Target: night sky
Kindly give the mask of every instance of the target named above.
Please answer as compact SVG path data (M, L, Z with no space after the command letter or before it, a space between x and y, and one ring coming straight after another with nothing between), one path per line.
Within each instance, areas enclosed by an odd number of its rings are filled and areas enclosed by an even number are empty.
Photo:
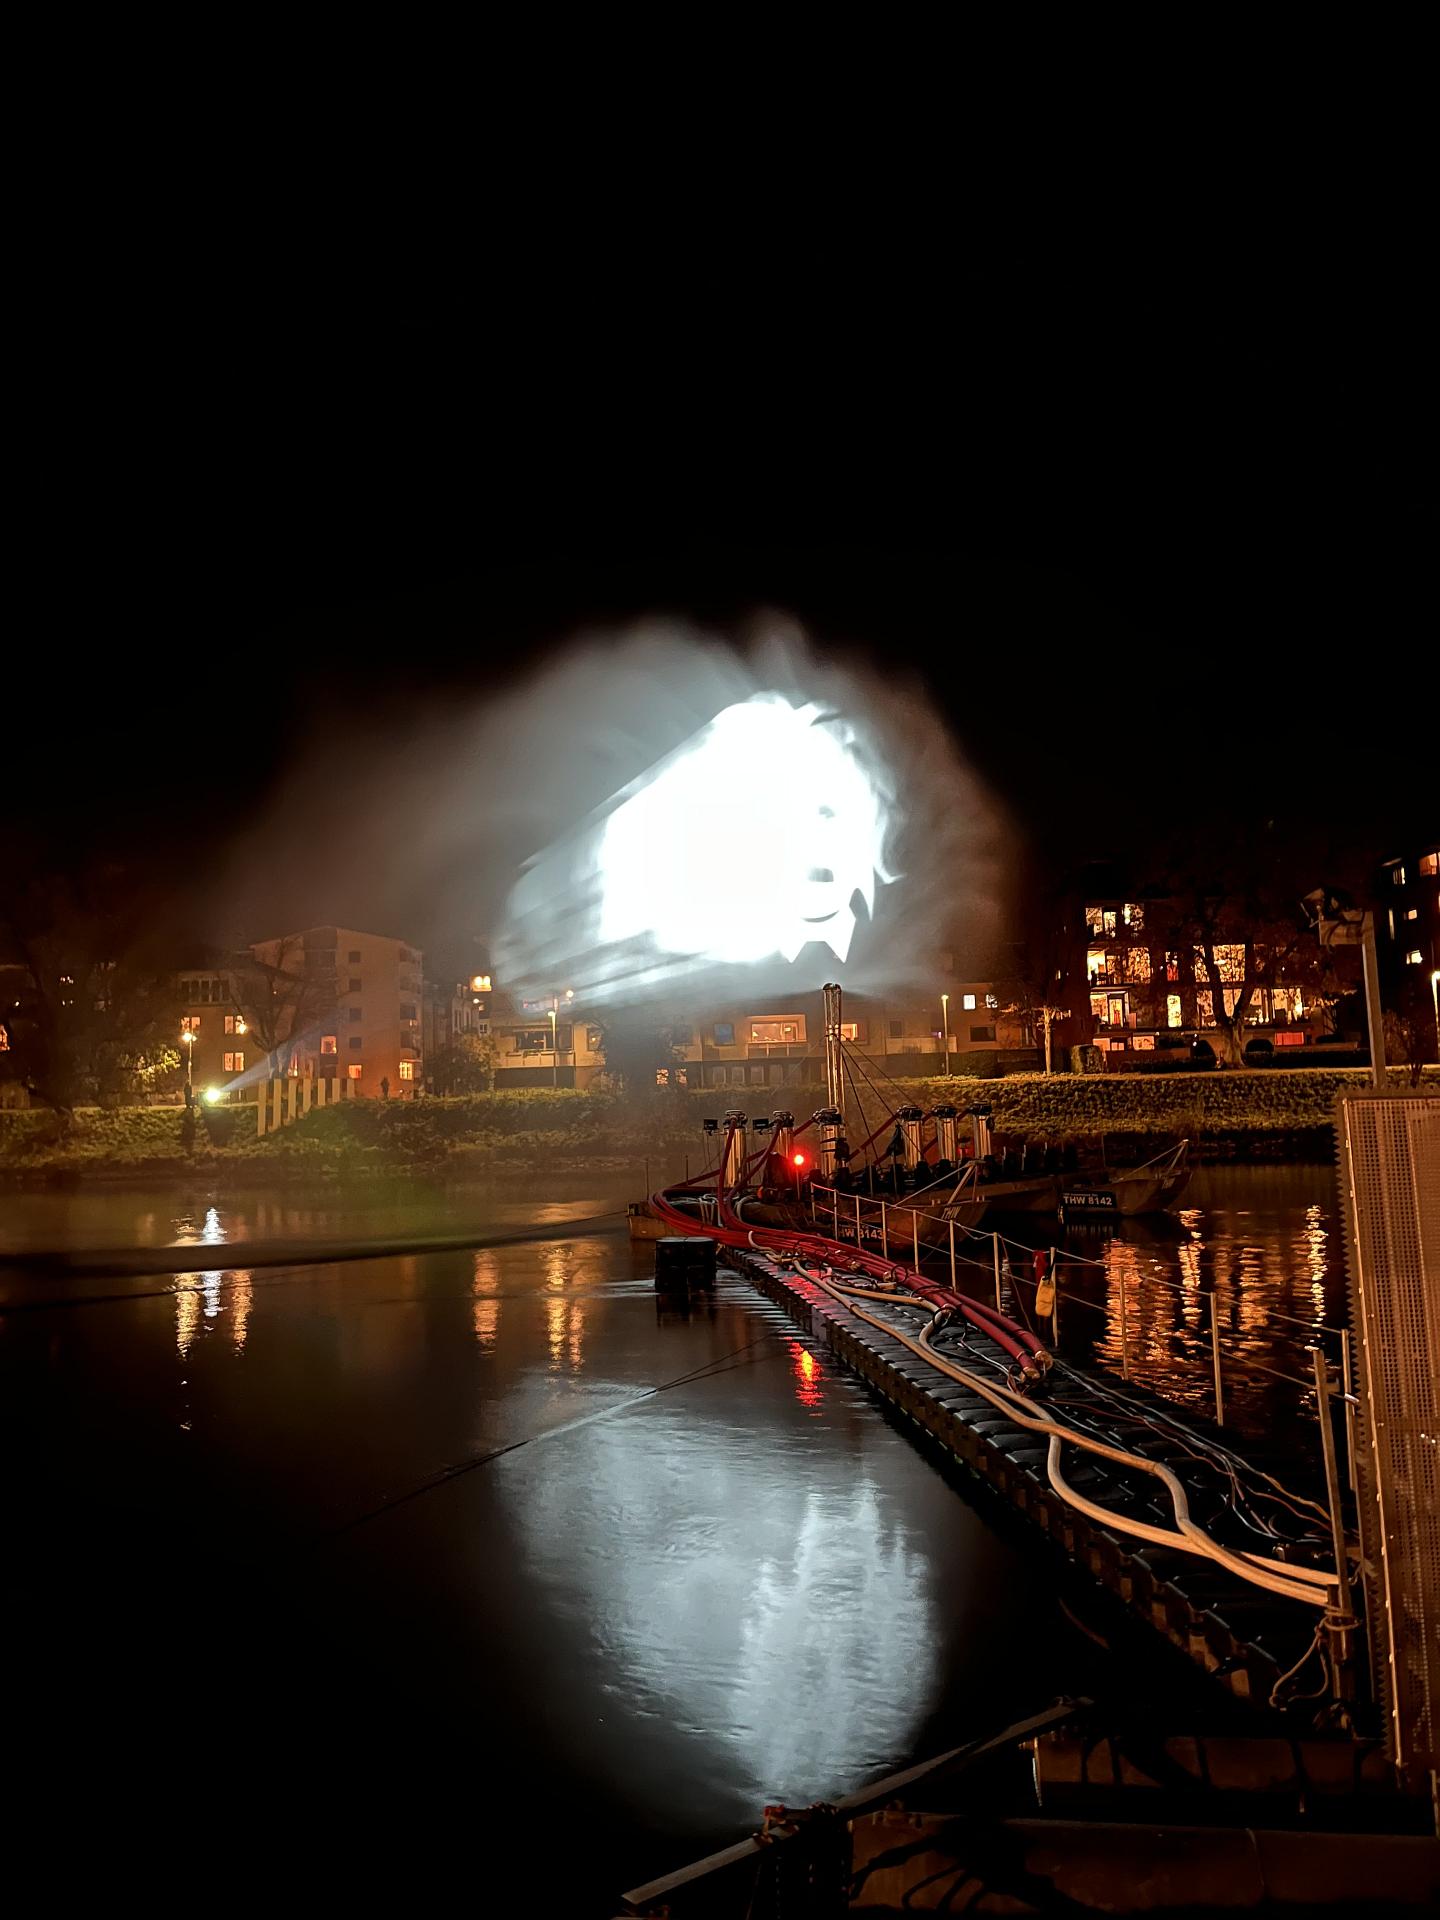
M580 632L668 613L737 636L760 608L796 615L820 646L924 679L974 764L1034 846L1118 853L1157 811L1228 836L1269 820L1335 866L1434 827L1436 309L1418 263L1309 248L1083 249L1074 240L955 263L897 241L882 257L769 255L750 275L583 262L570 288L563 261L509 302L422 288L403 304L197 301L159 321L85 313L46 342L20 549L29 610L6 674L7 830L58 849L110 847L162 883L175 915L218 926L212 878L299 758L355 737L335 781L362 794L413 730L523 676Z

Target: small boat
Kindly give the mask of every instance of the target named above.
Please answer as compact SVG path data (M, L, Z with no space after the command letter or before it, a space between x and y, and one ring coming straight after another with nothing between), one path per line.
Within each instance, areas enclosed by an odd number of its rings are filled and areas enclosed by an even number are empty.
M1183 1140L1134 1169L1106 1170L1100 1180L1090 1181L1078 1176L1061 1181L1058 1208L1062 1216L1132 1216L1163 1212L1171 1208L1189 1181L1188 1140Z

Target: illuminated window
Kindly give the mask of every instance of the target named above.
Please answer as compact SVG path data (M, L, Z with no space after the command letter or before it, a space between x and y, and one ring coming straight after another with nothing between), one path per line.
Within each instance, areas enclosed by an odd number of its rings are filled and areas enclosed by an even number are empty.
M235 1022L236 1016L227 1014L224 1018L224 1031L228 1034L233 1034L235 1031Z
M226 1052L223 1057L225 1071L242 1072L245 1066L245 1053L241 1052Z
M717 1023L712 1027L713 1043L718 1046L729 1046L734 1044L734 1028L732 1023Z
M399 1076L402 1081L410 1081L414 1079L414 1061L407 1059L402 1059L399 1064Z
M1405 916L1406 921L1414 921L1418 919L1418 909L1414 908L1406 909Z
M1133 1038L1132 1044L1135 1051L1149 1051L1155 1049L1155 1039L1153 1034L1135 1034Z
M472 992L488 992L492 990L491 976L487 974L477 974L471 978L470 985Z
M603 1052L603 1031L597 1027L588 1027L587 1032L587 1050L593 1053Z
M1133 931L1140 931L1144 924L1144 909L1142 904L1136 903L1126 903L1123 907L1123 918L1125 925Z
M993 1011L999 1009L999 1004L998 995L993 992L988 992L984 995L986 1008Z
M362 1068L359 1063L349 1065L347 1070L348 1076L352 1081L357 1081L361 1078L362 1072Z
M1433 877L1440 871L1440 852L1432 851L1421 856L1418 865L1419 872L1422 876Z
M1103 1024L1106 1020L1108 1015L1108 1007L1107 996L1102 993L1091 993L1090 998L1090 1011L1093 1018Z
M868 1040L868 1021L858 1021L843 1022L840 1029L842 1040L857 1044L865 1044Z
M962 1008L966 1011L975 1011L977 1006L977 996L973 993L967 993L962 996Z
M1089 978L1092 983L1104 983L1108 976L1108 955L1106 949L1092 947L1087 952L1087 969Z
M1196 996L1197 1016L1197 1024L1203 1027L1215 1026L1212 994L1209 989L1198 991Z
M1114 909L1107 909L1099 907L1086 907L1085 912L1087 931L1096 934L1114 934L1117 929L1117 915Z
M1125 952L1125 978L1130 981L1139 982L1147 982L1151 979L1152 969L1149 951L1143 947L1136 947Z
M1392 883L1398 886L1406 885L1406 868L1402 865L1397 865L1392 870Z
M334 1055L337 1051L337 1035L322 1035L320 1046L321 1055Z
M765 1044L790 1044L805 1040L805 1024L802 1016L777 1017L752 1019L749 1025L749 1038L752 1043Z
M1407 964L1415 965L1419 965L1423 964L1423 957L1420 949L1412 949L1407 952L1405 957Z
M1166 996L1167 1023L1170 1028L1179 1028L1183 1023L1182 1003L1180 994L1170 994Z
M200 1016L183 1016L181 1023L181 1031L199 1032L201 1024Z
M1165 955L1165 978L1169 981L1178 981L1180 977L1179 968L1179 956L1178 952L1167 951Z

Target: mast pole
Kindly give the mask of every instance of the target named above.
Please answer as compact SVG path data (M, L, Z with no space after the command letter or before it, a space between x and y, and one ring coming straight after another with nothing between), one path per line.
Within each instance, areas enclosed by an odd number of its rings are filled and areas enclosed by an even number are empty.
M830 983L823 986L826 1088L828 1105L844 1116L844 1093L841 1063L841 1013L842 989L838 983Z

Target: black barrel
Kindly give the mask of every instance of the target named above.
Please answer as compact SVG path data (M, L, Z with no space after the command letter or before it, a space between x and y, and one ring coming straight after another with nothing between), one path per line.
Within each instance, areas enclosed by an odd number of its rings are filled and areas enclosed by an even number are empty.
M714 1286L716 1272L716 1247L714 1241L704 1236L677 1235L660 1238L655 1243L655 1286L660 1289Z

